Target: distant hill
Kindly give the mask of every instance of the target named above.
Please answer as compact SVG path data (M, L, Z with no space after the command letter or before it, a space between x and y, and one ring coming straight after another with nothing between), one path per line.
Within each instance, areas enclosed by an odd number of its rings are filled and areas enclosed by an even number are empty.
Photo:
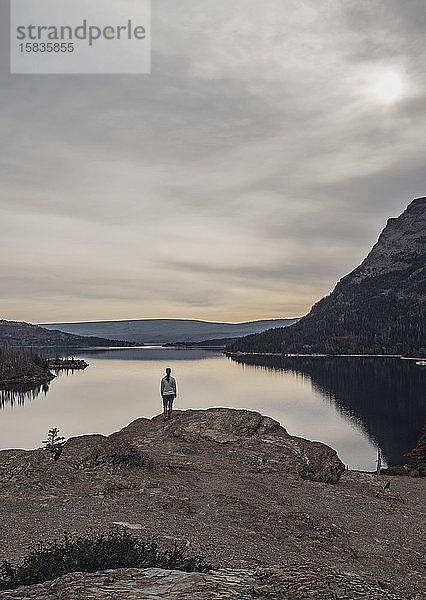
M231 351L253 352L355 354L388 354L424 356L426 352L424 321L425 307L425 248L426 198L419 198L412 201L405 211L397 218L389 219L377 242L363 262L354 270L339 281L332 293L315 304L309 313L294 325L242 338L227 348Z
M23 322L0 320L0 346L44 346L67 347L85 347L100 346L104 347L113 346L130 346L134 344L125 341L111 340L99 337L90 337L78 335L72 335L56 330L49 330L39 326Z
M224 348L229 345L236 341L238 338L232 337L234 338L224 338L204 340L200 342L181 342L167 343L163 345L166 347L180 347L184 346L193 348L194 347L209 348L207 347L216 348Z
M114 339L124 339L132 342L150 344L161 344L177 342L200 342L206 340L225 338L238 338L253 333L264 331L271 328L285 327L294 323L299 319L283 319L263 320L233 324L216 322L209 322L197 320L171 319L150 319L94 322L64 323L43 324L42 327L49 329L58 329L64 332L81 335L94 335Z

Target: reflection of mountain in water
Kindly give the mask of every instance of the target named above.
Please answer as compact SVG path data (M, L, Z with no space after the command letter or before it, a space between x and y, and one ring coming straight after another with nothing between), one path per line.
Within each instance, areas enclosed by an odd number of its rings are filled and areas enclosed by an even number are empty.
M42 391L45 395L49 389L48 383L36 386L20 385L10 386L6 389L0 389L0 408L4 408L8 403L12 406L16 405L23 406L27 400L31 401L36 398Z
M425 369L412 361L396 359L336 357L308 357L250 356L246 355L242 357L231 357L238 362L269 369L290 371L309 376L313 385L325 397L332 400L341 411L362 424L371 440L382 449L382 453L389 465L401 464L405 461L403 454L414 447L419 439L426 416L426 409L424 396L425 382Z

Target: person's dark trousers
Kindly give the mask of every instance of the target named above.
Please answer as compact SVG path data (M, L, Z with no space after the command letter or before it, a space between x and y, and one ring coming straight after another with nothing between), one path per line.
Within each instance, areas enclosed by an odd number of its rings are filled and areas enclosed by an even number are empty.
M164 395L162 396L163 400L163 406L164 414L165 418L170 418L171 416L173 405L173 403L175 396L172 394L168 395Z

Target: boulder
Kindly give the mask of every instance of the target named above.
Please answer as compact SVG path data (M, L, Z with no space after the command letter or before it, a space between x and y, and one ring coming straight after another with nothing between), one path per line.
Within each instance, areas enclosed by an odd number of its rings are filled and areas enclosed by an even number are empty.
M167 464L178 468L184 462L187 470L191 464L191 452L194 456L194 469L202 470L214 466L216 472L238 469L248 472L273 472L278 471L296 474L303 478L323 482L336 483L344 470L344 466L338 457L336 451L324 444L289 435L285 428L273 419L253 411L222 408L212 408L204 410L175 411L173 418L165 423L160 415L151 419L138 419L119 432L111 435L108 439L125 441L150 455L154 464L161 465Z
M8 451L2 454L0 469L4 480L34 480L58 478L62 482L75 482L77 477L100 479L110 477L122 480L143 478L145 473L156 470L163 472L178 470L192 471L194 475L210 472L224 472L267 473L278 472L292 474L314 481L336 483L344 470L344 466L333 449L324 444L289 435L277 421L253 411L221 408L213 408L206 410L176 411L172 419L164 423L161 415L150 419L140 418L116 433L106 436L96 434L70 438L64 446L59 460L54 461L51 454L42 450L26 451Z

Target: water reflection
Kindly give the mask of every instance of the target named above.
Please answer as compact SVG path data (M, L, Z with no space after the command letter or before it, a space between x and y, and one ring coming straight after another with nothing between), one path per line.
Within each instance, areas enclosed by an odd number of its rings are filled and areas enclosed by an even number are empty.
M148 346L136 348L120 348L117 352L117 349L95 349L85 350L78 352L78 356L89 360L92 355L98 358L116 360L132 360L155 361L172 361L209 359L216 355L221 357L221 353L216 350L194 349L190 348L183 350L180 348L171 348L156 346Z
M323 398L333 403L339 411L361 425L371 441L380 447L388 465L400 464L404 462L403 454L415 446L420 436L426 418L425 389L425 369L413 361L389 358L312 357L245 356L231 358L236 362L262 369L288 371L310 378L314 388L319 391Z
M41 392L46 395L49 390L49 385L46 383L35 386L21 385L16 385L10 386L6 389L0 389L0 409L6 408L6 405L13 406L23 406L26 401L31 401L37 398Z
M179 393L176 407L183 410L193 408L201 409L216 406L255 410L275 418L292 434L324 442L337 450L343 462L356 469L374 470L377 446L381 447L389 465L403 462L402 454L416 445L421 432L425 407L423 397L425 372L423 367L397 359L326 357L241 357L237 362L214 350L144 347L88 350L78 349L48 349L49 355L83 358L90 364L87 369L72 372L60 371L52 381L47 396L41 400L42 387L7 389L0 394L0 448L35 448L50 427L58 427L68 436L101 433L106 435L123 427L136 418L151 417L162 410L158 384L166 366L171 366L177 377Z

